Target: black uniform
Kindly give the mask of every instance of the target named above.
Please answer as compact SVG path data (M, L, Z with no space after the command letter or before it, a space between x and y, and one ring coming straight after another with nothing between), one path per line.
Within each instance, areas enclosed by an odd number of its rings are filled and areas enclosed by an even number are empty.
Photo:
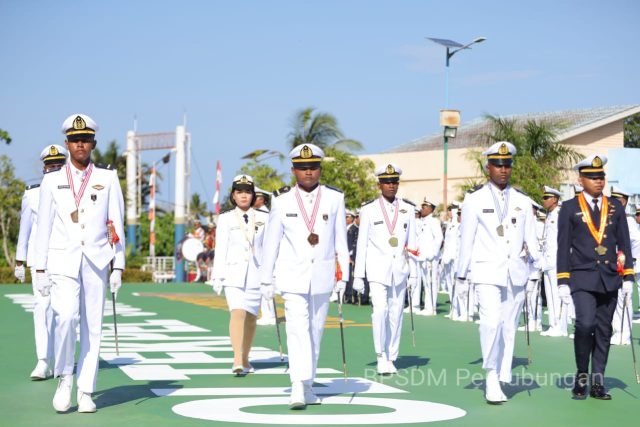
M633 280L633 264L628 226L624 208L618 200L603 196L597 211L581 195L573 199L564 202L559 214L557 265L558 285L569 285L574 303L576 314L575 335L574 344L577 369L579 375L588 373L589 364L591 360L591 376L592 384L603 384L612 330L612 320L617 301L617 294L624 278L617 272L617 255L620 250L625 256L623 275L625 280ZM599 246L589 229L579 203L579 197L584 200L596 230L599 229L605 198L608 203L607 218L603 238Z

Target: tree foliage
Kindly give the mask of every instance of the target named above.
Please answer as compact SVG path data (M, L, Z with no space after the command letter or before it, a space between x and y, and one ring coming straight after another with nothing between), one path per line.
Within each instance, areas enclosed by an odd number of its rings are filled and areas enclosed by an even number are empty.
M375 179L374 172L375 167L373 162L367 159L361 160L357 157L349 153L340 150L335 147L328 147L325 151L326 156L322 163L321 183L335 187L343 191L345 196L345 204L348 209L356 209L360 207L362 203L377 197L378 191L377 180Z
M562 124L542 121L530 120L523 123L516 120L490 116L485 116L492 126L492 130L483 136L483 145L488 146L498 141L509 141L515 145L517 152L514 161L511 184L525 192L536 201L541 202L544 184L557 188L563 180L564 171L581 158L581 154L570 147L557 143L557 135L563 128ZM471 150L469 156L476 164L482 175L486 177L487 173L484 167L485 161L479 150ZM460 187L464 191L477 182L471 181Z
M155 233L156 237L155 250L156 256L174 256L174 212L168 212L166 213L157 215L155 223ZM139 217L140 231L140 253L149 255L149 225L150 223L146 212Z
M207 218L209 214L206 201L201 200L199 193L193 193L191 197L189 209L190 209L190 213L192 217L200 219L202 217Z
M12 140L8 132L2 129L0 129L0 142L4 140L7 145L11 143Z
M0 204L0 236L4 260L3 264L7 265L13 268L15 259L14 255L18 237L22 196L25 189L25 183L21 180L15 177L15 170L10 161L9 156L3 155L0 158L0 199L3 201Z
M629 148L640 148L640 113L627 117L624 121L624 147Z
M363 146L359 141L345 138L336 118L332 115L328 113L316 112L313 107L308 107L299 111L295 116L291 124L292 128L288 141L288 147L291 149L301 144L308 143L314 144L323 149L331 147L344 151L362 150Z

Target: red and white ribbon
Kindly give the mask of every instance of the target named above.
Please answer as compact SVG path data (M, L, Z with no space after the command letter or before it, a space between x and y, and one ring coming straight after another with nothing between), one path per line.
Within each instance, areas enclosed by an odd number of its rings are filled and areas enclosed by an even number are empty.
M380 205L388 230L391 235L394 235L394 232L398 217L398 198L395 199L393 205L395 209L393 221L390 223L383 200L383 197L380 197L379 200Z
M93 163L90 163L86 171L86 174L82 182L78 193L76 193L69 164L66 165L67 179L74 196L76 207L79 207L80 202L82 198L92 172L93 168Z
M321 186L318 187L318 191L310 219L308 216L298 189L298 186L296 186L295 191L296 199L302 215L309 232L313 233L313 230L316 219L317 214L319 207L321 196Z

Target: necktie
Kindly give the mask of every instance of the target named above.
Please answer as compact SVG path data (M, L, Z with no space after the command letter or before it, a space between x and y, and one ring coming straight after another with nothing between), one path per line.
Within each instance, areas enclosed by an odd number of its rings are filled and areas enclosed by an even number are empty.
M598 206L598 199L594 198L593 200L592 198L593 206L593 216L594 222L597 226L599 224L600 220L600 210Z
M245 213L243 216L245 223L248 224L248 215Z

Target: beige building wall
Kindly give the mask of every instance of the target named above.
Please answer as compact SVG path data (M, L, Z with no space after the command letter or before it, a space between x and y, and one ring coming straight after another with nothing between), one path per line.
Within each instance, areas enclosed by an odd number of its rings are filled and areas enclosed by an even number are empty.
M443 200L443 189L444 149L436 150L372 154L360 155L359 158L372 160L377 167L392 162L403 170L399 192L399 196L418 203L426 197L435 204L441 204ZM576 134L564 134L559 136L559 140L562 144L570 146L585 156L595 153L603 154L608 156L608 150L614 148L623 148L624 144L623 127L623 119ZM455 142L450 142L448 150L448 174L447 197L448 203L464 198L460 187L470 181L483 180L482 176L479 172L477 164L471 159L469 154L471 150L481 151L481 148L455 148ZM575 183L577 175L572 171L567 171L566 178L566 183Z

